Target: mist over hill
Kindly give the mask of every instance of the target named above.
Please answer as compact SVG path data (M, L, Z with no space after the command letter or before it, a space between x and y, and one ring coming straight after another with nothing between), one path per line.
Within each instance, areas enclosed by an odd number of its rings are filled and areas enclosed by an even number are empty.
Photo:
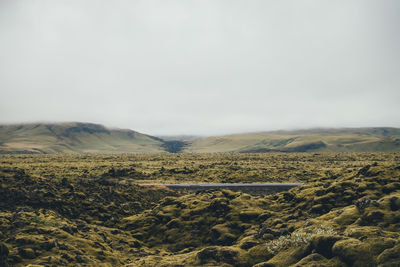
M75 122L67 123L35 123L0 125L0 153L167 153L255 153L278 152L400 152L400 129L384 127L370 128L339 128L323 129L285 130L267 132L238 134L208 137L172 137L162 138L148 135L127 129L111 129L99 124Z

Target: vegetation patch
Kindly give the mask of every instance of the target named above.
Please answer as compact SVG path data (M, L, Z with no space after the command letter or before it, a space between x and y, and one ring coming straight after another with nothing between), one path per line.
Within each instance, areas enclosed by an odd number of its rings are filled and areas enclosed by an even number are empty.
M237 266L395 266L399 263L400 221L400 157L397 153L383 154L301 154L181 155L44 155L40 156L8 155L1 158L0 167L0 266L25 266L30 265L51 266ZM165 181L169 183L179 181L221 182L226 179L249 182L263 180L272 182L301 180L304 184L284 192L268 195L254 195L226 190L178 193L159 186L139 186L137 182Z

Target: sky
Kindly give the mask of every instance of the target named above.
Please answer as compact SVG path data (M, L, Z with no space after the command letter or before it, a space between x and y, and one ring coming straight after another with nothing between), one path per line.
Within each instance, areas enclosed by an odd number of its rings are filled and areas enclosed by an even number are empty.
M0 0L0 123L80 121L98 123L111 127L127 128L153 135L213 135L286 129L325 127L368 127L381 126L400 127L400 0L248 0L126 0Z

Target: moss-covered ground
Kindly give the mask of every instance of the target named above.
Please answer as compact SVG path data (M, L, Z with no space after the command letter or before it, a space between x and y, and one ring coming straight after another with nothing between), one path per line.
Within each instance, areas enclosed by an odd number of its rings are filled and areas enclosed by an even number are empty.
M47 178L67 178L72 180L79 179L106 177L131 180L137 183L230 183L275 182L308 182L311 178L322 179L356 171L366 165L376 162L384 167L400 161L400 153L280 153L236 154L223 153L223 154L108 154L101 155L83 154L14 155L0 154L0 166L9 167L17 167L24 170L30 174Z
M0 265L19 266L33 265L52 266L276 266L400 266L400 154L248 154L243 155L170 155L153 155L153 163L150 155L96 156L2 156L0 170ZM158 181L185 181L184 173L176 172L178 179L152 175L161 169L196 169L201 165L210 172L210 177L221 183L225 177L235 177L234 172L261 174L266 168L266 175L251 180L252 174L243 178L246 182L302 181L305 185L272 195L254 195L226 190L191 193L177 193L162 187L140 186L136 184L139 179L124 169L135 164L135 172L144 173ZM207 182L206 172L198 171L199 177L189 172L186 180ZM233 165L240 169L229 171Z

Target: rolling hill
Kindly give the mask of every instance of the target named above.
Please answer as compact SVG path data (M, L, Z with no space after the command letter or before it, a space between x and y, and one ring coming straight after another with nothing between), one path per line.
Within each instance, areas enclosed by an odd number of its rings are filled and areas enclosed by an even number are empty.
M152 153L165 152L163 146L164 142L161 139L130 130L110 129L98 124L73 122L69 123L36 123L26 124L4 125L0 126L0 153Z
M195 140L185 147L184 152L209 153L221 152L242 153L283 152L381 152L391 152L400 151L400 129L396 128L385 128L349 128L327 129L319 129L288 131L278 131L257 133L239 134L203 138Z
M177 138L160 138L125 129L110 129L98 124L73 122L69 123L39 123L0 125L0 153L163 153L167 152L176 153L253 153L276 152L400 152L400 128L350 128L316 129L289 131L278 131L255 133L238 134L200 138L189 138L185 139Z

